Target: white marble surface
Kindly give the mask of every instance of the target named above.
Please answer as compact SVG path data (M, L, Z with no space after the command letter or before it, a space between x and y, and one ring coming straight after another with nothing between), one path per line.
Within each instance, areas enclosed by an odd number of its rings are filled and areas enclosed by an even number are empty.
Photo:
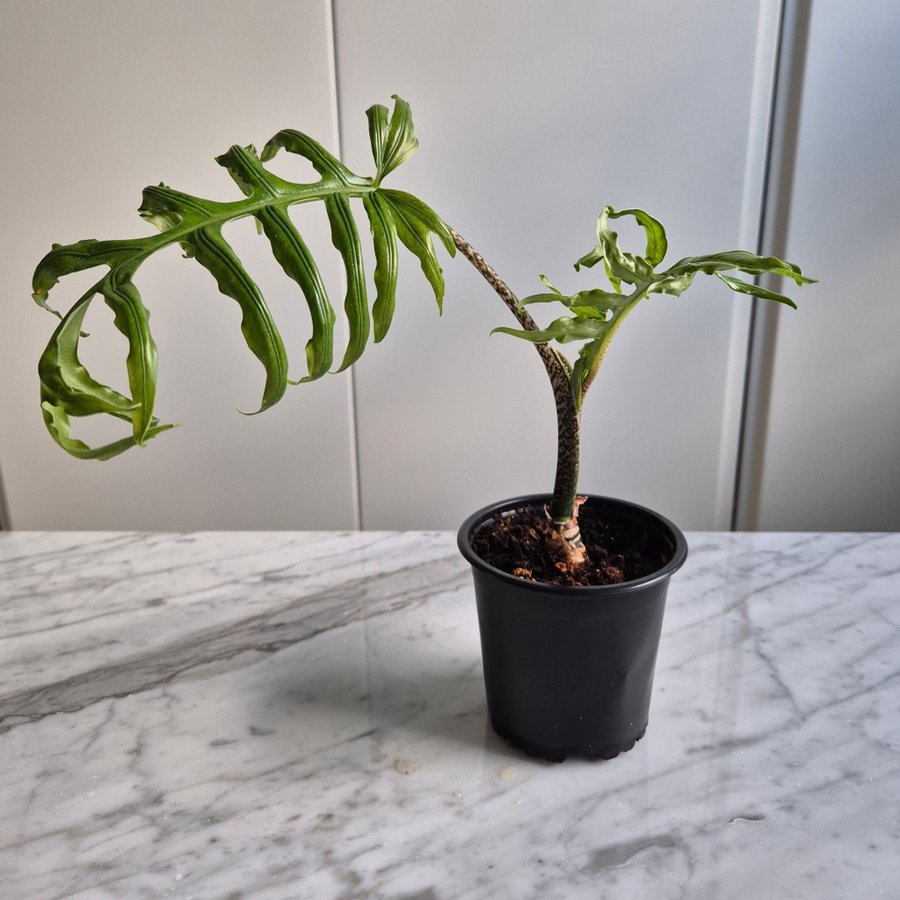
M11 898L421 898L629 898L808 898L817 900L900 897L900 535L690 534L691 555L670 590L648 735L632 751L612 761L538 762L507 748L486 726L474 600L468 573L450 533L212 533L200 534L4 533L0 542L0 896Z

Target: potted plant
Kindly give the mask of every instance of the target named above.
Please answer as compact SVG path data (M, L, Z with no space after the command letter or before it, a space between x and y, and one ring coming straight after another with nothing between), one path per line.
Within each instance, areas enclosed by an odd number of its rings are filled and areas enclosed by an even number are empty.
M558 416L558 459L553 493L507 500L476 512L459 530L459 547L474 571L490 715L497 733L526 751L555 760L572 753L610 757L632 746L646 728L653 672L668 580L686 559L687 547L680 529L658 514L625 501L577 495L581 409L614 333L639 302L655 292L679 296L698 274L715 275L734 291L794 306L790 298L734 276L772 273L808 283L797 265L740 250L685 258L661 270L668 243L661 223L642 210L603 208L596 225L597 244L575 264L577 270L602 264L609 284L565 296L542 275L543 291L519 300L480 254L420 199L382 184L417 148L409 105L395 96L393 112L378 104L367 111L375 175L359 177L309 136L290 129L277 133L258 156L254 148L234 146L216 160L229 171L245 196L232 202L207 201L161 185L144 189L140 212L160 233L141 238L55 245L37 266L32 283L35 301L61 318L39 362L42 414L50 434L63 449L81 459L109 459L172 428L154 417L157 357L146 310L133 280L143 260L175 243L215 277L220 291L240 304L244 341L266 370L260 412L279 401L289 385L285 347L262 295L223 236L222 225L252 215L286 275L297 283L308 307L313 332L306 346L307 382L347 368L362 356L371 335L380 343L389 331L395 304L399 243L416 256L440 308L445 284L431 238L436 237L452 257L458 250L483 276L517 320L519 327L494 329L532 343L548 375ZM323 202L334 245L342 256L347 284L344 305L350 340L335 370L334 311L313 256L287 212L293 204ZM116 328L128 339L127 374L131 397L96 381L78 359L82 325L89 304L98 296L114 311ZM48 293L61 276L99 266L107 271L63 315L48 306ZM130 424L128 435L93 448L71 434L72 417L110 415ZM307 158L320 177L313 183L291 183L270 172L264 164L282 150ZM370 308L352 199L362 201L373 240L375 297ZM611 222L631 216L647 236L643 253L622 251ZM541 329L527 307L548 303L565 307L565 313ZM572 363L558 348L570 342L580 346Z

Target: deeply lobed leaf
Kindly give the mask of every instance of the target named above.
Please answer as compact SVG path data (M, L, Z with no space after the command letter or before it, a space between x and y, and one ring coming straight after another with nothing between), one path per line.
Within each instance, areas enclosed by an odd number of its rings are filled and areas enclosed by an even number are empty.
M147 313L133 280L143 260L174 243L212 274L221 292L239 304L242 313L241 328L245 343L266 370L260 412L279 402L289 382L284 342L260 290L221 232L224 225L241 217L254 216L284 273L300 287L309 312L313 332L306 346L307 382L325 375L332 367L335 314L316 262L287 211L294 204L323 201L330 224L332 241L344 264L347 288L344 303L349 340L338 372L353 364L365 351L371 327L361 242L350 201L362 197L374 241L376 297L372 312L376 342L386 337L395 305L398 239L416 256L441 308L444 280L430 237L436 234L452 256L456 250L448 228L429 207L411 195L382 188L379 182L407 159L417 148L409 105L397 96L390 118L385 107L373 107L367 112L376 166L375 179L358 176L307 134L289 129L278 132L258 155L253 147L233 146L216 161L228 170L245 199L225 203L193 196L160 184L145 188L139 214L159 229L160 234L122 241L87 240L64 246L55 245L35 269L32 294L36 302L62 319L41 359L39 369L45 422L54 439L74 456L107 459L170 428L153 417L158 362ZM127 365L130 399L93 379L77 357L82 323L89 304L98 294L114 310L116 327L128 338ZM131 422L133 436L94 449L70 436L70 416L111 415ZM98 266L107 266L107 273L64 315L50 308L48 295L61 276ZM263 165L282 150L307 158L320 177L315 183L286 182Z

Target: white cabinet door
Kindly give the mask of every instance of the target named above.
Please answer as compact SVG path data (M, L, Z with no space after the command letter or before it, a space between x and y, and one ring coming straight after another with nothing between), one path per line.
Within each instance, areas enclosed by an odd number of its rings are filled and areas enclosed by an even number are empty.
M740 243L760 11L757 3L680 2L611 3L458 0L454 3L338 0L336 10L339 89L343 143L352 163L363 169L369 157L364 109L397 93L411 102L421 149L389 182L417 193L478 248L520 296L540 290L539 272L569 291L601 284L595 269L576 275L571 264L595 244L594 223L603 204L644 207L670 229L670 261L689 253L730 249ZM493 326L514 324L498 299L463 259L446 262L448 288L442 321L412 258L405 257L395 324L385 343L365 358L355 373L363 522L366 527L454 527L470 511L495 499L552 488L556 433L552 398L534 349L510 337L487 335ZM654 297L637 309L616 338L584 411L582 490L648 502L690 528L727 527L730 481L735 443L722 437L736 421L741 392L725 390L743 364L742 340L731 342L734 305L745 311L748 298L734 297L721 284L699 283L683 298Z
M282 127L300 127L336 148L330 3L283 0L157 0L153 3L123 3L118 0L4 2L0 38L0 80L4 87L0 139L3 253L0 346L0 458L12 525L17 528L341 528L355 524L349 381L343 376L292 389L277 408L249 419L235 411L257 409L263 382L262 369L241 340L238 305L219 293L210 274L172 248L140 270L136 282L149 309L160 360L159 416L184 426L107 463L73 461L52 443L40 418L36 365L56 321L30 302L31 271L53 242L140 236L153 229L135 214L143 186L161 181L194 194L236 200L240 192L213 158L234 143L260 145ZM309 330L302 295L279 271L264 241L247 222L226 233L265 292L284 327L294 377L305 375L303 347ZM86 359L121 386L126 345L99 302L84 344ZM91 283L89 275L64 278L50 299L66 307ZM322 265L340 306L340 265L333 257ZM329 244L326 222L315 219L310 226L322 243Z

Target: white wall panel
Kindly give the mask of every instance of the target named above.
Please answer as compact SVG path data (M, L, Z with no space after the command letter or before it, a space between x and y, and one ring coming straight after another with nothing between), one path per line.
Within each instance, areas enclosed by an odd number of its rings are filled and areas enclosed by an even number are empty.
M731 248L739 243L751 115L759 4L724 4L708 0L632 4L568 2L434 2L337 0L339 90L343 143L352 164L370 171L364 109L397 93L411 101L421 150L390 181L420 195L482 252L520 296L538 289L537 273L544 272L566 290L594 286L600 276L574 273L571 263L594 244L594 221L602 205L640 206L659 216L670 230L672 260L689 253ZM533 348L504 336L487 337L492 326L512 323L499 301L462 259L447 263L448 290L442 322L412 260L402 258L401 291L393 333L364 359L356 372L363 520L365 527L452 527L477 506L509 495L552 488L555 453L555 426L551 395ZM586 407L582 489L645 501L693 529L722 525L717 516L725 403L737 399L724 388L744 347L732 334L732 298L722 285L699 282L683 299L653 298L636 311L617 337Z
M37 402L36 361L54 323L29 300L31 270L52 241L140 235L149 227L134 214L143 185L161 180L193 192L234 198L229 177L211 159L233 142L261 142L283 125L302 127L336 148L329 4L323 0L201 0L125 4L111 0L7 0L0 6L1 160L3 327L0 331L0 463L10 522L17 528L350 527L354 522L353 426L346 375L291 390L279 408L247 420L233 408L254 408L262 372L239 338L239 314L202 269L171 251L142 270L139 280L160 349L159 413L186 426L107 464L71 461L45 435ZM390 181L420 194L479 248L521 295L536 290L539 271L571 290L597 283L594 273L574 274L570 264L593 243L593 221L602 203L645 206L668 226L675 256L751 242L775 0L736 4L650 0L644 4L380 0L335 0L342 140L352 166L370 171L364 108L397 92L411 100L422 148ZM899 8L886 0L866 0L861 6L814 5L786 253L823 281L800 293L801 312L779 317L758 523L762 528L898 528L900 517L897 314L891 279L898 238L900 123L897 114ZM487 332L509 316L464 260L447 261L448 293L441 321L413 259L406 257L395 329L384 345L370 348L355 375L363 521L367 527L452 527L476 505L503 496L551 487L556 434L549 388L531 347ZM748 302L702 282L688 297L647 301L618 336L585 411L583 489L631 497L661 509L691 529L725 526ZM249 226L230 233L286 328L296 376L308 330L302 301ZM121 384L125 344L100 306L90 325L89 360ZM340 276L323 217L303 210L338 304ZM77 297L78 277L55 290L61 305ZM199 348L190 338L205 321L214 328Z
M140 236L152 228L135 214L142 186L160 181L191 192L230 200L240 196L227 174L211 159L233 143L262 143L281 127L303 127L334 148L335 128L330 10L327 0L190 0L121 3L116 0L5 0L0 31L0 81L3 91L0 139L3 255L0 345L0 456L12 525L18 528L206 528L353 527L354 513L348 382L344 376L293 389L279 406L259 417L242 418L234 408L256 409L263 382L261 368L240 340L238 306L219 294L209 274L171 249L141 270L136 281L149 308L160 355L159 416L185 426L105 464L71 460L46 436L38 405L36 363L55 321L29 300L31 271L53 241ZM307 326L302 297L280 272L264 241L249 226L228 232L286 328L294 378L302 375ZM119 385L123 380L124 343L98 301L86 352ZM64 306L77 298L78 276L63 280L50 299ZM340 268L335 259L323 267L325 278L339 288ZM329 244L324 221L313 222L319 241Z
M768 430L757 525L763 529L900 530L900 309L896 286L897 255L900 248L900 92L900 6L892 0L860 0L854 4L816 3L812 7L786 251L822 283L803 292L800 313L779 316Z

